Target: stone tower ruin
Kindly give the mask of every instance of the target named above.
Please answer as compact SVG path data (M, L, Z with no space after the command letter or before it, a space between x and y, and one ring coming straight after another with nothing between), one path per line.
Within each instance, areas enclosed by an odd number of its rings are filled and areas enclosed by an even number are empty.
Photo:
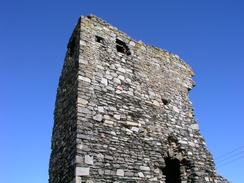
M191 68L176 55L155 47L133 40L124 33L102 20L94 16L80 17L69 42L64 64L57 91L56 105L54 115L54 124L52 138L51 156L49 166L49 183L149 183L227 183L225 179L217 175L212 157L207 148L194 117L192 104L189 100L188 94L195 84L191 77L195 74Z

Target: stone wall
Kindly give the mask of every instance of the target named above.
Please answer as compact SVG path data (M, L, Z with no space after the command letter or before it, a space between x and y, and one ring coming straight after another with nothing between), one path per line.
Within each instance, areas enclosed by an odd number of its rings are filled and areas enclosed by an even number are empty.
M194 85L192 78L194 74L191 68L177 56L161 49L146 45L141 42L137 42L104 21L94 16L80 17L78 23L69 43L68 50L57 94L52 144L52 153L50 163L50 183L81 183L128 182L132 183L143 182L163 182L200 183L206 182L217 183L228 182L216 174L213 159L206 146L194 117L192 105L187 95ZM172 173L171 169L176 170Z
M54 116L54 124L52 138L51 153L49 165L49 183L63 183L70 182L74 179L75 175L75 157L77 153L76 147L77 133L77 108L76 106L78 94L78 82L77 78L79 65L78 61L79 55L79 26L77 26L69 43L61 76L59 80L59 84L57 92L55 107Z

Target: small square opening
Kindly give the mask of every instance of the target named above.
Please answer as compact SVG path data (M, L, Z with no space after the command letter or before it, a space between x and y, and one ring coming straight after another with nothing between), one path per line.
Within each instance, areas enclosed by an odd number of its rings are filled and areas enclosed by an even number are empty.
M103 38L99 36L95 36L95 41L99 43L104 44L105 42L104 38Z
M162 98L162 101L164 105L168 105L170 101L168 99Z
M126 43L118 39L116 39L116 48L118 52L128 55L131 55L129 48L126 44Z

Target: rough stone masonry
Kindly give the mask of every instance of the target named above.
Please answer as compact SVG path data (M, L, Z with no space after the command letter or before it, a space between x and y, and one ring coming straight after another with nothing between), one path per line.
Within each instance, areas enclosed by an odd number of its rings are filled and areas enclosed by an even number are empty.
M80 17L69 42L64 64L57 91L56 105L54 115L54 122L49 172L49 183L145 183L149 182L156 183L227 183L228 181L217 175L212 157L207 148L193 114L193 109L188 94L195 84L191 77L195 74L191 68L176 55L155 47L133 40L124 33L95 16Z

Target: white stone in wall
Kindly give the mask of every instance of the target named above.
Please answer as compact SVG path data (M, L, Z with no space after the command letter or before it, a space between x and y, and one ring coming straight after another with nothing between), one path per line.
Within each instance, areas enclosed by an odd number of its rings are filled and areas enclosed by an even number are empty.
M130 42L129 44L132 46L135 46L135 42L131 41Z
M127 91L127 95L128 94L132 96L134 95L133 91Z
M85 155L85 163L91 165L93 165L93 157L88 155Z
M91 81L89 78L81 76L80 74L78 77L79 81L80 80L90 83Z
M160 172L160 169L158 168L157 168L153 171L157 174L161 173Z
M104 123L109 125L113 125L115 123L113 121L109 120L105 120Z
M119 176L124 176L124 170L122 169L117 169L116 175Z
M153 97L157 95L152 91L148 91L149 95Z
M193 130L199 130L199 128L198 124L192 124L191 127Z
M123 81L124 81L125 77L121 75L119 75L118 78Z
M188 144L193 147L195 147L195 143L189 141Z
M113 79L115 83L120 84L121 84L121 83L120 79L116 78Z
M118 120L120 120L120 115L116 115L118 114L114 115L114 118Z
M80 40L80 45L85 46L86 46L86 42L82 40Z
M140 170L149 171L150 171L150 167L146 166L140 166Z
M158 180L157 177L152 177L154 178L150 178L149 181L157 181Z
M76 176L89 176L90 172L90 168L88 167L76 167Z
M87 63L89 62L83 59L79 59L79 63L87 65L85 64L89 64Z
M144 177L144 174L142 172L138 172L138 176L142 178Z
M106 78L102 78L101 81L101 83L107 86L108 83Z
M97 107L97 108L99 112L104 113L104 107L100 106Z
M113 76L108 74L107 73L105 77L110 80L114 77Z
M133 122L129 121L126 121L126 124L132 126L139 126L141 124Z
M108 120L109 118L110 120L110 116L108 115L104 115L104 117L103 115L104 119Z
M78 103L84 105L85 105L89 102L87 100L80 98L78 98Z
M125 130L127 133L128 134L132 134L133 132L133 131L126 128Z
M181 112L180 111L176 106L173 106L173 110L177 113Z
M189 143L185 140L179 140L179 143L182 144L187 144Z
M139 130L140 129L136 127L132 127L131 130L135 132L138 132Z
M100 65L96 65L97 68L103 70L104 70L104 67Z
M126 72L124 68L119 67L118 70L119 71L123 73L125 73Z
M96 156L98 160L98 161L102 161L104 159L104 155L100 153L96 155Z
M126 81L129 83L131 83L131 79L127 78L126 77Z
M153 106L154 105L158 107L160 107L160 103L156 100L154 100L153 102Z
M112 131L110 133L115 136L116 136L116 132Z
M78 163L82 163L83 162L83 158L80 156L76 156L76 158L75 162Z
M101 114L98 114L96 115L92 118L96 121L102 121L103 118Z
M90 110L84 107L78 107L78 112L86 114L90 114L92 112Z
M114 111L118 110L115 108L116 107L111 106L110 105L109 110Z
M209 178L207 177L205 177L205 181L209 182Z

